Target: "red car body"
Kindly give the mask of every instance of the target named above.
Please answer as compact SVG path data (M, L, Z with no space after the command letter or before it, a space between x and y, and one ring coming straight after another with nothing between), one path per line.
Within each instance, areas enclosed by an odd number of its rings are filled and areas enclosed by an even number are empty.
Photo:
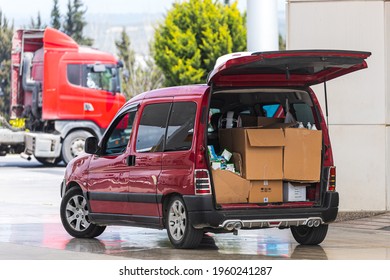
M327 224L335 220L338 210L339 196L335 189L335 170L327 126L317 98L309 86L367 67L365 60L370 54L366 52L336 51L316 51L293 51L244 54L236 54L220 64L210 73L207 85L182 86L155 90L138 95L126 103L119 112L100 143L88 139L86 149L90 154L79 156L68 165L62 187L63 204L61 209L66 209L72 196L67 194L73 189L79 189L76 195L82 199L88 210L88 222L100 228L94 236L101 233L103 226L113 224L166 228L172 244L178 248L195 248L203 231L221 232L268 227L291 228L295 239L302 244L318 244L326 237ZM261 100L254 95L264 96L264 107L281 96L287 96L294 103L294 94L304 99L296 102L305 106L312 116L312 122L322 134L321 179L311 185L312 191L305 201L285 201L278 203L217 203L215 196L215 189L207 147L209 143L209 123L211 110L225 111L244 106L240 113L253 114L252 107L257 102L247 100ZM147 151L139 147L146 137L138 136L159 111L149 111L145 108L159 108L163 104L168 106L166 121L164 115L158 115L167 125L163 133L163 149L156 145ZM190 145L173 150L169 149L171 139L182 132L170 133L168 129L178 127L180 117L172 118L179 110L180 106L188 106L187 111L195 106L193 126L185 129L191 137ZM129 138L120 153L110 154L104 151L109 144L108 138L119 125L118 121L127 112L133 112L134 117ZM63 221L68 232L75 236L84 237L83 229L76 231L69 226L71 213L62 210ZM316 233L322 237L313 238ZM181 114L187 114L184 108Z

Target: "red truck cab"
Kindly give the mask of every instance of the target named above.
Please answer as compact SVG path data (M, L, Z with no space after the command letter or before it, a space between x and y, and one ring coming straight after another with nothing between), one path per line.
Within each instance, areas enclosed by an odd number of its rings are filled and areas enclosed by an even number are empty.
M26 128L33 134L27 134L25 153L35 156L42 163L54 163L63 160L67 163L82 151L85 139L89 136L94 136L100 138L118 110L125 102L125 98L120 92L119 66L118 61L113 55L90 48L80 46L71 38L65 34L52 28L47 28L43 30L17 30L13 36L12 57L11 118L26 118Z
M71 236L92 238L101 235L107 225L127 225L166 229L171 242L175 248L193 248L198 246L205 232L235 232L242 229L248 230L275 227L281 229L290 228L293 236L298 243L308 245L319 244L325 239L329 224L335 220L338 212L339 198L335 182L335 169L327 126L318 99L310 86L367 67L365 60L370 54L365 52L322 50L294 51L235 54L220 62L209 76L207 85L192 85L160 89L138 95L126 103L119 111L100 142L95 138L88 138L86 142L86 154L74 159L67 167L61 190L62 200L60 212L63 225Z

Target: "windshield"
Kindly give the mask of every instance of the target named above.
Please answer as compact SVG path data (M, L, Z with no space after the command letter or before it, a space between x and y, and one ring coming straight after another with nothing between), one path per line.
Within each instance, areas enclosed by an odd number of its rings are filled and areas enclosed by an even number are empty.
M121 92L121 86L119 74L119 68L113 65L107 64L101 65L102 67L97 71L94 70L94 65L76 64L67 64L67 76L68 80L71 84L88 88L107 91L115 93L116 92Z

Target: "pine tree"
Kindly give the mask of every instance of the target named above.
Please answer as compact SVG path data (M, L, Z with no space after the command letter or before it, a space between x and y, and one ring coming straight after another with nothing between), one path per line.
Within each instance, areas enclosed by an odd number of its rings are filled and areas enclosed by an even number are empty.
M50 23L51 27L56 28L54 29L60 30L61 26L61 16L59 8L58 0L53 0L53 7L51 13L51 19Z
M36 20L35 22L34 18L31 18L29 28L32 29L44 29L46 26L46 24L43 24L41 18L40 12L38 11Z
M75 30L73 19L73 7L71 1L72 0L68 0L67 7L67 11L64 20L63 25L63 29L64 33L70 36L72 36L74 33L74 28Z
M13 29L13 24L9 24L9 22L0 9L0 114L7 118L9 117L10 109L10 90L11 56L12 43Z
M131 47L131 42L129 37L126 32L125 28L123 28L120 39L115 42L118 52L119 58L123 61L124 65L123 73L122 78L122 89L128 99L139 93L154 89L162 86L163 80L163 76L160 69L156 65L153 58L151 56L145 57L141 59L143 63L137 62L134 50Z
M155 34L154 53L154 57L157 64L162 70L166 79L165 85L169 86L182 84L205 83L208 72L213 69L216 59L220 56L228 53L246 50L246 40L245 17L241 15L237 7L237 1L230 5L225 5L218 1L206 0L191 0L187 1L179 2L174 3L172 9L168 11L164 22L157 27Z
M122 89L124 94L129 98L133 95L130 84L133 73L134 66L135 60L135 56L134 52L131 48L131 44L129 36L126 32L125 28L122 29L120 40L114 42L115 43L118 53L119 58L123 61L124 66L122 78Z
M91 46L93 43L93 39L83 36L83 32L84 28L87 24L86 20L84 19L86 11L83 6L84 6L81 0L72 0L74 1L68 0L67 8L67 12L65 16L65 20L63 25L63 29L64 33L68 35L74 39L78 43L82 45L86 45Z

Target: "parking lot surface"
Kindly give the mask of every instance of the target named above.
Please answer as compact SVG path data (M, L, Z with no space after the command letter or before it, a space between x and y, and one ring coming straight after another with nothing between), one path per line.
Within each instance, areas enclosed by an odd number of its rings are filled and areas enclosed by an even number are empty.
M83 260L122 259L168 260L173 259L189 260L194 259L246 259L251 260L262 259L339 260L390 260L390 213L368 218L331 224L327 238L320 246L304 246L296 244L289 230L270 229L246 231L241 230L237 236L230 234L205 234L200 248L195 250L181 250L173 249L164 230L114 226L108 227L104 233L96 239L73 239L62 227L59 214L60 196L60 185L65 167L45 167L34 160L28 162L17 156L0 157L0 260L40 260L44 259L65 260L79 259Z

